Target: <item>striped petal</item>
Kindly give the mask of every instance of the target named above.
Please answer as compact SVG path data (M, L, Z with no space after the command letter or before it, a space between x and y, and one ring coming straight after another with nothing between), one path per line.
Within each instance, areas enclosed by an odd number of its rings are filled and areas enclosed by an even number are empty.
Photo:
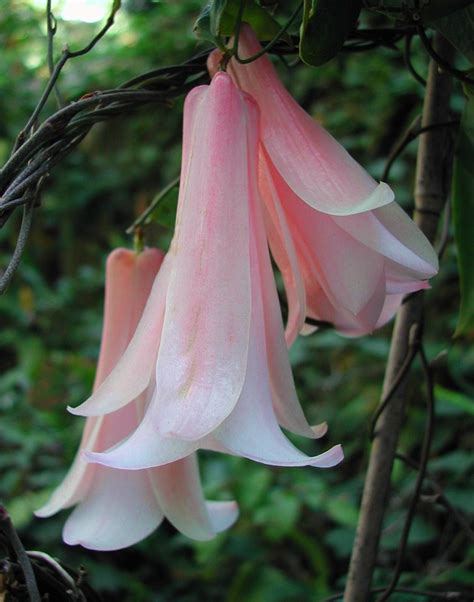
M183 182L175 238L170 252L174 254L173 269L168 290L161 343L156 365L157 399L152 419L161 435L193 440L201 438L221 423L234 407L241 392L246 370L250 314L247 199L249 192L247 165L247 142L245 132L248 116L243 99L226 74L220 73L215 76L196 113L192 148L187 175Z
M290 188L304 201L319 211L334 215L350 215L381 207L393 201L394 194L386 183L377 184L337 141L302 109L283 86L270 60L265 55L249 64L240 64L231 59L228 69L240 87L254 97L261 109L261 140L273 163ZM239 40L240 55L245 58L261 50L260 44L249 25L242 25Z

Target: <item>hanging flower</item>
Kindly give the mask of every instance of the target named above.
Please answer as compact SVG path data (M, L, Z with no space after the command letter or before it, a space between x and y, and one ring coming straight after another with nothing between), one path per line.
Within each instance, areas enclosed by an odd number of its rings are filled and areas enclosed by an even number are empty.
M287 440L279 425L312 438L324 435L327 426L310 427L304 417L296 395L284 339L283 328L257 191L257 150L258 112L255 102L236 88L227 74L217 73L210 86L196 87L188 96L185 104L182 169L175 236L154 285L136 332L115 369L89 399L72 413L89 416L107 414L127 406L146 390L154 387L149 406L137 430L124 442L105 453L87 452L88 460L119 468L136 469L162 465L203 448L239 455L264 463L286 466L332 467L342 459L342 449L337 445L319 456L307 457Z
M438 266L437 258L428 240L394 201L391 189L384 183L377 184L345 150L342 146L298 105L281 83L273 66L266 55L248 64L240 64L233 59L229 62L228 71L237 85L255 99L261 111L259 162L259 185L265 208L266 230L273 256L282 273L288 298L289 314L286 335L288 344L292 343L300 331L310 331L303 325L306 317L332 323L339 332L352 336L365 334L382 325L394 315L405 294L427 287L426 280L436 274ZM239 52L244 59L260 51L261 47L250 26L243 24L239 41ZM222 56L219 50L210 54L208 65L211 74L215 72Z
M65 508L76 506L65 525L63 535L65 542L97 550L116 550L136 543L156 529L165 516L179 530L191 538L202 540L209 539L232 524L237 517L238 509L234 502L204 502L200 483L197 460L194 454L162 467L149 470L127 471L113 469L87 463L82 452L103 451L119 442L135 430L145 411L149 395L145 389L128 405L111 414L87 419L79 451L69 472L46 505L35 513L39 516L47 517ZM96 390L113 370L132 337L145 305L153 282L163 258L161 251L149 249L138 255L124 249L116 249L107 260L104 322L101 347L94 388Z

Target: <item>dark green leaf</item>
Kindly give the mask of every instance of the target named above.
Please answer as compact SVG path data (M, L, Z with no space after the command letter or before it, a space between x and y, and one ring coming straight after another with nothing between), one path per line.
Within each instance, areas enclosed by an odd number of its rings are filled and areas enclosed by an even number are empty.
M354 28L361 9L362 0L305 0L303 20L301 28L300 55L303 61L314 66L322 65L332 59L341 49L345 40Z
M438 399L442 401L446 402L455 407L469 414L474 415L474 400L470 398L462 393L455 391L450 390L443 387L439 385L436 385L435 390L435 394Z
M358 519L358 508L346 497L341 496L332 499L328 505L327 510L329 515L334 521L340 525L352 528L356 527Z
M449 16L457 11L466 7L472 4L472 0L431 0L420 10L423 21L426 23L432 20Z
M168 194L164 197L150 216L148 221L157 223L167 228L173 229L176 218L176 214L178 195L178 191L177 187L168 192Z
M210 4L205 7L195 24L194 30L197 37L214 42L222 36L231 36L234 31L239 12L240 0L214 0ZM281 28L278 22L263 8L253 0L247 0L243 14L242 21L250 24L255 32L259 40L267 41L272 39L277 35Z
M474 64L474 4L472 1L469 6L438 19L434 20L430 25L435 28L441 33L461 52Z
M459 132L459 136L454 166L452 190L453 208L453 215L461 291L461 307L455 336L463 335L474 330L474 272L472 268L474 253L474 165L472 161L474 154L474 94L470 93L464 111Z
M414 13L419 14L424 24L426 24L435 19L445 17L471 4L473 0L375 0L365 0L364 6L369 9L394 19L401 21L412 22Z
M247 0L243 15L243 21L250 24L255 32L258 39L265 41L273 39L279 32L281 27L277 21L264 9L258 4L252 0ZM228 36L233 34L238 14L240 0L226 0L224 8L221 13L217 30L220 35Z
M197 38L202 40L206 40L216 44L216 40L215 35L212 34L211 30L210 5L205 6L195 22L193 27L193 31Z

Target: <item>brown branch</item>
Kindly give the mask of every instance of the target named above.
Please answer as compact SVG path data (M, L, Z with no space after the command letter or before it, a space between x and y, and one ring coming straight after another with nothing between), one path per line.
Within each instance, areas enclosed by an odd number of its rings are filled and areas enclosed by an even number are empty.
M371 450L358 523L344 598L344 602L365 602L369 599L372 577L375 566L385 508L388 503L391 473L400 431L403 421L408 379L404 378L400 383L396 392L378 420L377 431ZM445 128L429 129L421 138L418 150L415 192L415 221L431 242L435 240L439 217L447 197L445 177L452 156L446 152L452 147L448 142L449 130ZM383 389L383 398L391 388L409 352L410 332L414 324L423 324L423 294L418 294L410 297L401 307L396 318ZM431 60L423 110L422 129L449 119L449 101L451 89L451 78L446 72L440 73L436 62ZM438 34L435 42L438 53L451 60L452 47Z
M0 506L0 533L3 534L7 542L17 559L22 569L30 601L31 602L41 602L41 599L34 573L30 560L14 527L7 511L3 506Z
M386 602L395 589L402 571L402 567L412 523L415 515L426 473L434 428L434 416L435 408L434 387L431 369L427 360L423 346L420 346L419 351L427 387L427 418L425 431L422 446L420 463L415 485L415 488L405 521L398 549L396 565L394 571L391 581L380 597L376 602Z

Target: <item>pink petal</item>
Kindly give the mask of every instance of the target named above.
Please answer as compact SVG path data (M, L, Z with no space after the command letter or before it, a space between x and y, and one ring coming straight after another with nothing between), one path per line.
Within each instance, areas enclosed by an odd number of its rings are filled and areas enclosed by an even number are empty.
M134 544L147 536L156 529L163 519L163 513L158 504L148 476L146 472L124 472L97 467L96 479L86 498L76 507L66 522L63 532L63 540L70 545L78 544L89 549L106 551L120 549Z
M70 469L60 485L56 488L48 502L33 513L39 517L49 517L61 510L71 507L85 497L92 483L95 471L95 467L89 465L84 460L79 452L78 452ZM83 433L80 449L84 449L88 447L93 448L96 444L97 439L101 429L102 417L92 417L87 422L88 430Z
M297 449L284 435L279 427L273 406L272 389L268 367L268 344L278 344L278 339L266 338L265 333L263 299L269 305L269 295L276 295L274 284L264 292L263 287L269 285L268 271L271 270L268 253L263 236L263 224L259 206L255 201L252 205L250 246L252 301L252 314L247 372L241 395L235 408L231 414L213 433L215 449L243 456L263 463L284 466L300 466L309 465L321 467L333 466L342 460L342 451L339 445L319 456L308 457ZM281 326L281 335L279 343L285 349ZM294 418L290 409L291 423Z
M341 307L356 315L365 307L373 295L384 268L384 258L365 246L340 229L332 217L313 210L291 193L281 180L276 180L284 208L294 234L299 256L306 256L307 269L311 269L312 278L316 279L328 298L332 300L335 307ZM309 284L306 280L307 291Z
M163 262L162 266L156 277L141 319L130 343L118 362L115 368L87 401L77 408L68 408L71 413L77 415L95 415L106 414L117 410L131 402L143 392L148 386L152 375L156 357L156 353L160 340L164 310L166 290L171 268L171 258L169 253Z
M297 195L312 207L322 212L334 215L349 215L380 207L393 201L393 193L386 183L377 184L332 136L310 117L296 102L283 86L273 66L266 55L249 64L242 65L230 60L229 71L240 87L255 98L261 111L261 140L276 168L292 190ZM240 55L245 58L259 51L261 47L250 27L243 25L239 40Z
M155 277L163 258L163 253L156 249L146 249L139 256L131 251L119 248L113 251L108 257L106 267L106 280L104 318L101 347L94 386L97 388L111 371L127 346L132 332L138 321ZM94 480L95 467L86 463L79 451L66 477L53 494L47 504L34 513L42 517L48 516L77 503L86 496ZM136 424L136 420L129 425L128 409L125 414L121 411L111 421L100 417L91 417L86 422L79 450L99 449L101 445L108 447L129 434ZM136 410L132 409L132 417L136 414Z
M227 529L235 523L239 514L238 504L234 501L207 501L206 505L212 529L216 534L221 532Z
M298 260L291 235L280 202L277 191L269 173L264 153L260 151L259 172L259 185L260 193L264 202L264 209L265 225L271 250L282 275L286 291L288 306L288 316L285 334L288 347L292 344L303 326L306 314L306 307L304 283L298 264Z
M358 241L398 264L410 270L417 275L418 280L426 279L435 275L438 269L438 258L431 245L420 230L397 203L393 202L386 206L367 213L350 216L334 218L335 223Z
M168 520L181 532L191 538L199 540L208 540L212 538L219 532L227 528L234 523L238 515L238 508L235 502L230 502L206 504L202 493L196 456L194 454L184 459L150 471L152 481L156 497Z
M274 409L280 425L295 433L308 437L317 438L323 436L327 430L326 423L310 427L304 415L296 392L283 331L283 326L277 292L265 242L265 233L261 220L256 220L256 240L260 261L260 282L264 315L266 345L273 403ZM292 261L295 269L299 275L299 270L295 253L292 247L291 236L287 230L285 238L287 247L289 251L288 256L292 253ZM305 316L305 305L303 301L303 313L296 328L295 336L301 328L300 322ZM279 209L282 231L286 226L281 208ZM305 295L302 281L297 287L303 289L297 293ZM275 196L275 209L279 200Z
M385 325L395 314L398 310L403 300L404 294L396 294L392 295L387 295L383 308L375 328L379 328Z
M184 441L177 439L164 437L158 434L151 421L149 411L145 416L136 430L126 439L112 448L102 452L85 452L84 456L88 461L117 469L135 470L160 466L179 460L199 449L199 441L195 442Z
M154 407L153 421L160 433L187 439L199 439L218 425L232 410L241 391L245 374L250 316L247 200L249 193L247 166L246 113L243 99L226 74L220 72L215 77L196 113L189 168L180 193L181 208L177 222L175 239L170 252L174 254L173 270L168 291L161 344L156 367L159 400Z

